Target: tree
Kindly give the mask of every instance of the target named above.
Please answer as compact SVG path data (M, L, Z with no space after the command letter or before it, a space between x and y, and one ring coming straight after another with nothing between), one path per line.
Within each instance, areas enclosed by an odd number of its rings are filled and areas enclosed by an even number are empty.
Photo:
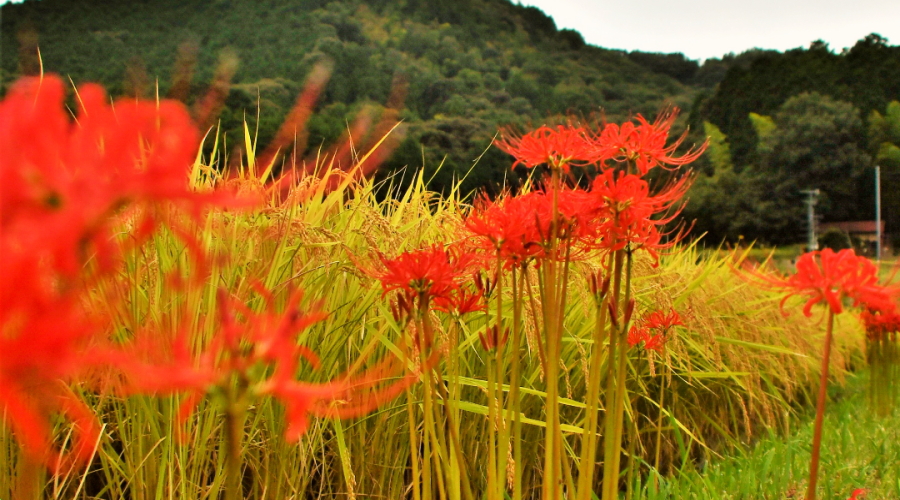
M887 107L885 115L881 115L877 110L873 110L869 119L869 150L875 159L875 164L881 167L882 199L882 215L888 232L900 230L900 102L892 101Z
M781 223L771 229L784 241L797 240L802 231L802 217L804 210L801 190L820 189L822 194L816 209L828 222L872 217L866 207L870 206L861 199L866 191L863 185L872 159L865 151L861 120L857 109L850 103L839 101L817 93L802 93L787 100L774 116L775 129L759 140L759 163L755 168L765 181L767 195L775 199L775 214Z
M771 213L771 200L766 200L761 196L764 192L762 180L755 172L748 170L736 172L733 167L729 144L726 137L719 128L708 122L704 122L704 133L710 138L706 156L711 165L712 171L711 175L700 172L689 194L689 202L685 209L684 216L695 221L695 234L705 234L708 242L717 243L723 240L735 242L743 237L750 239L756 239L765 234L765 229L773 222L767 219Z

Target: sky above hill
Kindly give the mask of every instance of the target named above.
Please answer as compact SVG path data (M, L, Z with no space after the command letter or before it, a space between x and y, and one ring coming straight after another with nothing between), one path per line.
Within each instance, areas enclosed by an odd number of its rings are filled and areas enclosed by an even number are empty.
M755 47L782 51L798 47L808 47L812 41L822 39L837 53L874 31L887 39L891 45L900 44L900 0L760 0L684 0L677 2L669 0L618 1L598 0L520 0L520 4L536 6L553 18L558 28L574 29L580 32L587 43L607 48L669 53L680 52L692 59L719 57L730 52L739 53Z
M739 53L752 48L773 49L783 51L799 47L808 47L812 41L822 39L837 53L870 33L878 33L894 45L900 44L900 1L896 0L739 0L683 0L679 2L667 0L618 1L598 0L511 0L539 8L553 18L558 28L567 28L579 31L588 43L606 48L669 53L680 52L692 59L719 57L730 52ZM1 5L22 0L0 0Z

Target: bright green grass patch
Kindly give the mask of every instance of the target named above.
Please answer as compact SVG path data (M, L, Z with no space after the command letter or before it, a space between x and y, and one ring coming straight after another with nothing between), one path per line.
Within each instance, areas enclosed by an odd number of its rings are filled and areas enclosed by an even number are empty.
M819 496L827 500L845 500L858 488L868 489L867 500L900 499L900 411L886 418L877 417L867 410L866 393L867 375L848 377L848 386L832 390L832 401L825 414L822 459L819 480ZM750 450L739 452L736 456L704 466L701 470L684 470L674 479L661 478L658 490L653 485L653 477L645 484L639 486L641 493L638 497L646 500L667 499L691 499L742 500L802 498L806 488L813 427L811 413L803 419L786 439L771 433Z

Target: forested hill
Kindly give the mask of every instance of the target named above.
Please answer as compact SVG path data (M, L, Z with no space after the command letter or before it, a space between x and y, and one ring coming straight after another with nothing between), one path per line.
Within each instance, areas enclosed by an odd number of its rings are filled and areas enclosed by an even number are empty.
M692 110L692 129L701 130L713 140L703 170L692 192L687 214L698 219L697 225L718 238L736 239L740 236L774 242L803 242L806 190L817 189L821 192L816 208L823 221L874 220L875 190L874 165L881 165L883 216L895 247L900 248L900 46L893 46L877 34L867 35L852 47L836 53L820 40L806 48L783 52L751 50L739 56L741 63L734 62L714 91L699 98Z
M748 238L777 242L803 241L803 189L821 189L818 211L825 221L872 219L873 164L883 165L884 212L889 231L900 232L900 102L900 68L900 48L872 34L840 53L821 43L785 52L755 50L698 63L678 54L627 52L586 45L578 32L558 28L541 10L499 0L27 0L2 6L1 91L20 75L39 72L38 46L45 70L69 76L76 82L100 81L115 95L158 95L179 97L195 108L210 89L221 91L225 105L217 116L231 146L243 142L243 122L258 130L260 149L270 142L309 79L327 81L308 123L304 155L329 146L357 123L369 123L370 137L388 130L377 126L380 120L403 123L392 135L394 152L380 172L423 165L435 189L445 189L477 162L463 188L495 187L512 177L507 156L488 145L500 126L542 124L551 116L599 114L614 122L641 113L651 116L668 103L687 110L676 127L691 125L690 143L712 137L710 151L696 165L699 171L685 214L697 220L695 233L709 232L709 240ZM356 134L357 146L367 143Z
M3 83L8 85L15 75L38 71L34 44L39 45L45 70L71 76L75 82L94 81L105 83L114 95L135 94L154 95L156 82L163 97L184 77L185 60L197 60L186 100L195 101L209 86L224 54L236 55L236 67L222 117L224 127L235 138L245 117L254 125L259 105L259 135L262 145L273 136L317 61L331 60L332 73L310 125L309 149L335 140L365 105L371 110L388 104L397 82L406 82L401 117L404 121L405 137L387 166L422 166L432 170L444 163L433 186L439 189L467 170L489 145L499 125L541 123L548 115L568 113L587 115L603 110L608 119L624 119L637 112L652 115L668 102L688 108L697 92L693 82L721 78L719 66L709 75L679 54L626 53L586 45L578 32L559 29L542 11L501 0L30 0L2 7ZM466 181L468 187L501 182L509 173L509 161L503 154L491 149Z

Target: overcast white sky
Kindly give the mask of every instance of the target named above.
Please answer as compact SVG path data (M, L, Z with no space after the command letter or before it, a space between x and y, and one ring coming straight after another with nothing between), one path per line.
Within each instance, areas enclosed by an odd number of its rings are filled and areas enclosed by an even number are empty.
M850 47L867 34L875 32L888 39L891 45L900 45L900 0L592 0L520 0L520 4L536 6L553 18L558 28L568 28L578 30L588 43L608 48L654 52L681 52L693 59L719 57L729 52L739 53L754 47L784 51L795 47L808 47L811 41L822 39L835 51Z
M730 52L738 53L754 47L784 51L795 47L808 47L811 41L822 39L835 51L851 46L866 35L874 32L886 37L892 45L900 45L900 0L518 0L521 4L536 6L552 17L558 27L578 30L588 43L608 48L654 52L680 52L693 59L719 57ZM0 0L1 5L11 0Z

